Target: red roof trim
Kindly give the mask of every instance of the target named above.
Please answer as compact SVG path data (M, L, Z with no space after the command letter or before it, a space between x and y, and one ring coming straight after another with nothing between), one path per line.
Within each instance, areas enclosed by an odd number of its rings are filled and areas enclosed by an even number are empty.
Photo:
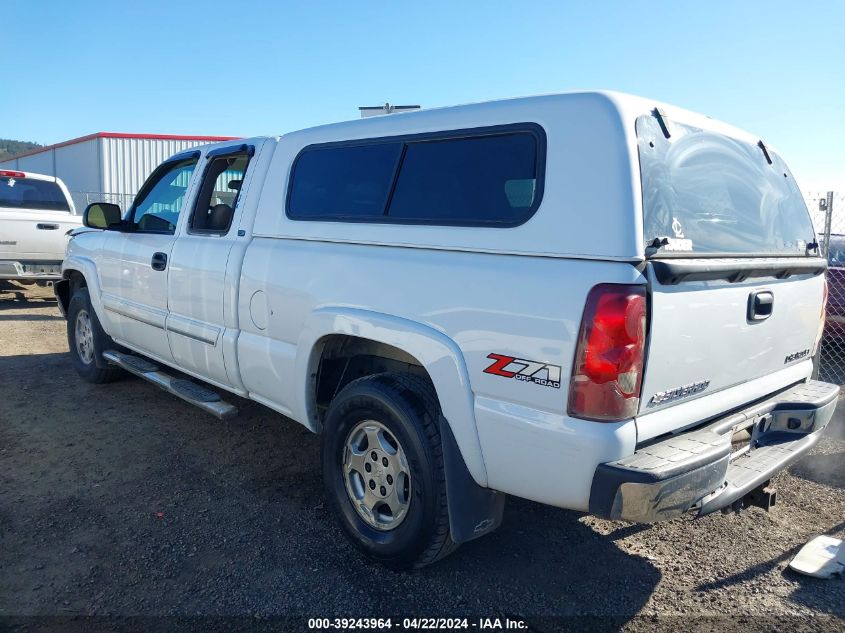
M222 136L171 135L169 134L146 134L111 132L98 132L66 141L31 150L2 159L0 163L41 153L66 146L80 143L99 138L118 138L133 139L156 140L176 140L189 141L216 142L234 140L242 137Z

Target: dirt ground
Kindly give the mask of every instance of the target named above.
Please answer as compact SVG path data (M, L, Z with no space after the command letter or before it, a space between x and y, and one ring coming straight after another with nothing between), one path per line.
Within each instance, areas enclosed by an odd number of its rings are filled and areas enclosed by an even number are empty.
M19 294L0 294L0 616L285 616L293 628L305 630L307 617L468 616L523 618L537 631L598 627L647 630L660 621L680 630L704 621L713 631L733 628L845 630L845 581L804 578L786 569L788 561L809 538L820 533L845 538L845 422L838 416L813 455L777 478L778 506L770 513L754 508L741 513L643 526L610 522L510 497L503 526L493 535L468 544L439 564L414 573L397 574L366 562L348 545L326 510L319 478L317 439L302 427L254 403L237 400L242 415L224 424L137 378L97 387L79 380L68 359L65 326L49 289L36 289Z

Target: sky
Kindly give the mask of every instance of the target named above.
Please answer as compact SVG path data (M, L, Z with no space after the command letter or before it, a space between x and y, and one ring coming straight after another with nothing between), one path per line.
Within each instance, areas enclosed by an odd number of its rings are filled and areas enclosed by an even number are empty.
M568 2L564 1L481 2L428 0L413 2L333 2L141 0L131 1L1 0L0 27L0 137L50 144L98 131L247 136L285 132L358 116L358 106L391 103L435 107L507 97L583 89L609 89L637 94L699 111L751 131L782 153L804 191L845 190L845 0L804 0Z

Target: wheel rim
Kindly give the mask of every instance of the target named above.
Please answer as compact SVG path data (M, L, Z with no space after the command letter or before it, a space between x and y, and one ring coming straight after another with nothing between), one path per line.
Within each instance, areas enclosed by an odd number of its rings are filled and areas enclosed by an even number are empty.
M345 443L343 461L343 474L348 496L359 516L369 525L379 530L392 530L399 526L406 516L410 503L411 479L407 460L402 446L391 432L382 423L372 420L367 420L358 423L348 435Z
M79 357L85 365L93 363L94 358L94 340L91 320L87 310L80 310L77 314L75 325L75 343L77 352Z

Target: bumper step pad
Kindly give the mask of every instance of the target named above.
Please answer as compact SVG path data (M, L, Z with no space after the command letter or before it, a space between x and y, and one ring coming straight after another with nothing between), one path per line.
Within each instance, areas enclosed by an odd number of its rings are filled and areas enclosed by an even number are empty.
M628 458L599 465L593 480L590 502L590 512L604 517L649 523L695 511L701 516L729 506L768 481L773 476L810 450L831 418L839 396L839 386L816 381L808 381L740 411L715 421L703 428L673 436L641 448ZM731 455L731 441L734 431L745 428L751 435L751 451Z
M112 350L105 350L102 355L107 361L127 371L148 381L166 391L196 406L220 419L228 419L235 416L238 411L235 406L222 400L218 393L205 386L182 377L174 376L160 369L158 365L145 358Z

